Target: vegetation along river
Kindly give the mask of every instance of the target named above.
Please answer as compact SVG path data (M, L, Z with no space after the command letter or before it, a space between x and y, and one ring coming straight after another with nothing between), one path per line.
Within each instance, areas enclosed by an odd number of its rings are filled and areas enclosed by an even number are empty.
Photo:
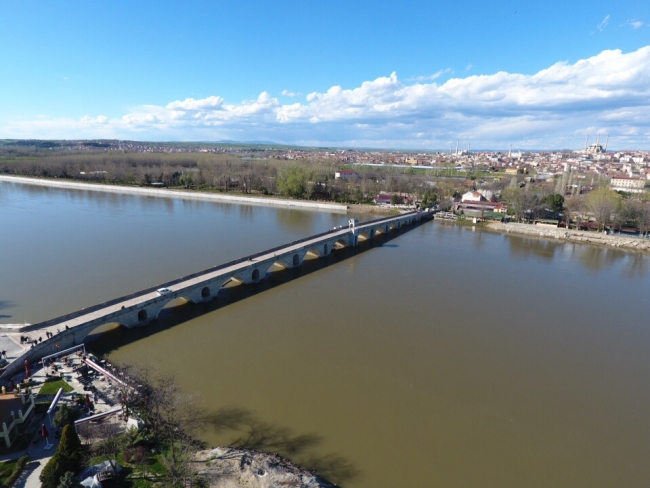
M650 257L607 249L501 235L436 223L428 223L346 259L308 260L293 281L293 271L275 273L260 286L231 288L216 303L170 308L151 326L132 331L117 329L103 335L91 346L117 362L150 361L176 376L183 388L197 392L209 413L202 439L214 446L233 442L279 452L346 487L642 487L650 481L650 334L646 300L650 289ZM0 321L33 323L343 224L348 217L340 214L43 188L0 183Z

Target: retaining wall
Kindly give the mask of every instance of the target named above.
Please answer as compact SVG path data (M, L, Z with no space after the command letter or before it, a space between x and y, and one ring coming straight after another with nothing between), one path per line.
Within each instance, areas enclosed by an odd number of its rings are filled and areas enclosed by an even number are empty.
M500 223L496 222L488 224L488 229L503 233L537 237L581 244L587 244L598 245L627 250L645 252L650 252L650 239L634 237L627 237L619 235L609 235L602 233L550 227L545 227L536 225L515 223Z

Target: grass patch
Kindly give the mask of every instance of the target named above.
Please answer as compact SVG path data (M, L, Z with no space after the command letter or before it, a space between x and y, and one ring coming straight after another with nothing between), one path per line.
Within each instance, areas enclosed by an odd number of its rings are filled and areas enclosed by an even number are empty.
M28 460L28 456L24 456L14 460L10 460L0 463L0 487L6 487L11 486L17 479L20 474L24 468Z
M459 216L458 220L455 221L456 225L460 226L469 227L476 227L480 228L483 227L487 227L488 222L482 221L478 221L477 223L473 223L473 219L471 218L460 218Z
M55 395L61 387L65 393L73 392L73 388L65 381L61 379L53 379L44 383L39 392L38 395Z
M132 464L125 462L123 453L119 453L117 459L118 464L123 468L120 474L120 486L128 488L148 488L156 485L160 486L160 482L167 479L167 470L162 461L160 454L148 457L139 464ZM108 456L104 455L92 457L88 463L89 466L95 465L108 460Z

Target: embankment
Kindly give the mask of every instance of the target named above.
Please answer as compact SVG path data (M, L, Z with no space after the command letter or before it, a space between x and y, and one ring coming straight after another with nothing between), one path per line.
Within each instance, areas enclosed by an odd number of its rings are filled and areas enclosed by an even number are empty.
M298 200L289 200L274 198L253 197L215 193L208 193L192 191L137 187L74 182L50 179L45 179L0 175L0 181L4 181L32 185L70 189L120 193L126 193L168 198L198 199L250 205L291 207L341 213L347 213L348 209L346 205Z
M504 223L492 222L485 229L502 233L536 237L546 239L556 240L580 244L586 244L603 246L631 251L650 253L650 239L646 239L634 237L627 237L619 235L609 235L601 233L575 230L568 230L564 228L546 227L536 225L512 223Z

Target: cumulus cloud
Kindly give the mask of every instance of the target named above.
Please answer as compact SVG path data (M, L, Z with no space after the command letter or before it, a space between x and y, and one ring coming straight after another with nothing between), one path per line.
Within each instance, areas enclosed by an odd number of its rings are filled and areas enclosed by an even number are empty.
M290 90L283 89L285 90L282 90L281 94L286 97L290 97L290 98L302 96L302 93L289 91Z
M196 100L192 98L188 98L182 101L176 101L169 103L166 107L171 110L191 111L202 110L218 110L222 109L224 100L218 96L211 96L204 99Z
M513 141L523 147L556 148L579 146L587 131L594 127L612 134L611 145L632 146L647 147L650 136L650 45L630 53L608 50L574 63L559 62L532 75L506 72L450 78L442 84L435 82L442 74L426 80L401 81L395 72L350 88L334 85L326 91L309 93L302 102L282 103L267 92L239 103L228 103L220 96L172 101L164 106L143 105L118 118L84 116L77 120L45 118L13 123L0 129L10 137L105 137L167 139L217 140L221 139L254 140L264 139L284 143L387 147L441 148L458 137L472 138L472 147L501 147Z

